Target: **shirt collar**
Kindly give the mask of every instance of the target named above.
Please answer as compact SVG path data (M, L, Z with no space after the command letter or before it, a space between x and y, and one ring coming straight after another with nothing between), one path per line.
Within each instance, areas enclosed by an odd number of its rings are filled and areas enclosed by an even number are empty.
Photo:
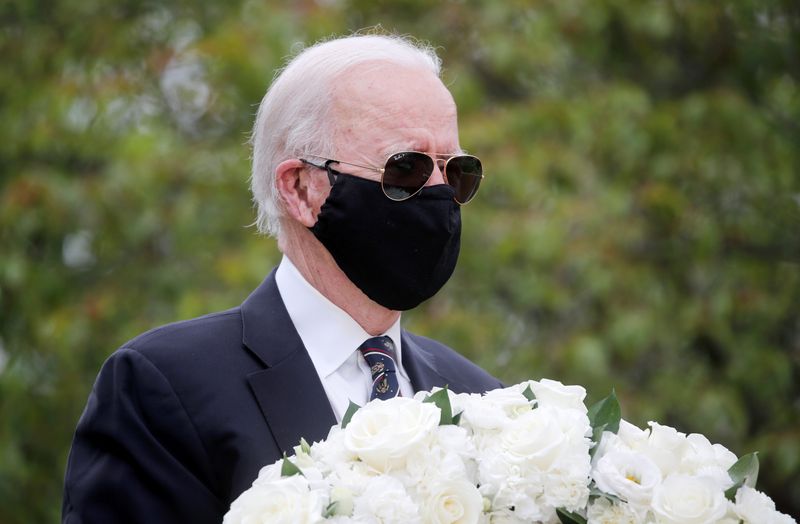
M343 310L327 299L304 278L288 257L284 255L276 272L276 283L288 313L320 377L325 378L333 373L348 360L363 342L372 337L354 320ZM400 331L400 317L383 335L391 337L396 349L396 362L402 363L402 353ZM409 378L400 364L398 372L405 378Z

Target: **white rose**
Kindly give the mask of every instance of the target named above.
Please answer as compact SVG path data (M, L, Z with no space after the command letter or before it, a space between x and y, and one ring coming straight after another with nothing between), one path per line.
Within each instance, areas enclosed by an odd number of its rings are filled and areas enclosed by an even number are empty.
M591 446L592 429L587 414L578 410L557 408L553 410L556 422L560 425L570 443L577 446L585 447L587 453ZM542 407L538 409L547 409L547 407Z
M618 431L614 433L607 431L603 432L602 436L593 457L593 465L607 453L614 450L620 450L639 453L648 445L649 431L643 430L621 418Z
M510 418L514 418L520 414L532 410L532 403L522 393L523 389L518 388L521 385L492 390L488 392L482 397L482 401L491 405L493 409L501 410L504 414Z
M688 447L688 443L686 435L669 426L662 425L652 421L648 423L651 429L647 446L641 451L656 463L661 470L663 476L678 472L678 468Z
M417 504L413 501L401 483L396 479L387 475L381 475L373 478L360 495L354 499L353 521L361 523L378 524L422 524Z
M322 511L327 502L320 492L309 490L309 485L301 475L295 475L268 482L264 482L254 485L243 493L233 502L229 511L224 517L223 524L248 524L254 522L268 522L278 524L309 524L322 522Z
M530 381L520 384L522 390L529 386L536 397L537 402L539 406L550 406L565 409L575 409L586 413L587 409L584 403L586 395L586 391L582 386L576 385L565 385L558 381L547 379L543 379L540 381Z
M731 487L733 483L728 473L728 469L738 460L735 455L722 445L710 443L706 437L700 434L689 434L686 438L687 445L679 467L681 473L692 475L702 476L714 479L720 489L725 490Z
M588 506L587 515L588 524L639 524L642 520L626 503L614 503L603 497L599 497Z
M508 455L510 460L514 461L530 463L540 470L545 471L560 457L568 443L568 437L558 420L559 413L553 409L542 407L526 413L511 421L499 435L501 449Z
M427 524L474 524L478 523L483 507L483 498L476 486L464 480L456 478L444 478L437 482L433 482L425 485L426 494L422 509L422 520Z
M634 425L623 419L620 420L619 428L616 434L625 445L631 450L638 451L648 444L649 432Z
M407 456L414 448L429 441L439 422L441 412L433 403L421 403L409 398L399 397L386 401L377 400L370 402L356 412L344 431L344 447L379 472L385 472L391 469L404 467Z
M592 475L598 488L605 493L618 496L636 508L649 507L654 488L661 482L661 474L657 465L645 455L624 450L612 450L604 455L596 464L592 471Z
M774 503L771 498L761 492L747 486L743 486L736 492L734 509L735 513L747 524L775 524L794 523L795 521L789 516L777 511Z
M652 503L653 510L658 523L671 524L702 524L715 522L725 516L727 509L727 501L722 490L713 482L704 477L699 477L682 474L674 474L667 477L655 490Z
M253 483L253 485L268 483L281 479L282 460L276 462L267 466L262 467L256 479Z
M506 411L498 408L495 404L478 395L470 395L470 396L459 399L459 404L462 409L461 425L476 431L483 431L500 429L510 422L510 418ZM530 409L530 404L528 404L528 412Z

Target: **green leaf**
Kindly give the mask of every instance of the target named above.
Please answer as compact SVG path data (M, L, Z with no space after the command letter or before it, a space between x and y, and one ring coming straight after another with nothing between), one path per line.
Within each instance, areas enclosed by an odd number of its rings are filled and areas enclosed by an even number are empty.
M529 384L524 391L522 392L523 396L529 401L532 402L537 399L536 398L536 397Z
M563 509L559 508L556 511L560 521L563 524L587 524L587 520L583 517L575 513L569 512Z
M595 498L602 497L607 499L612 502L620 504L625 503L622 499L615 495L606 493L602 491L592 482L590 486L590 498Z
M289 477L295 475L302 475L302 471L293 463L289 459L284 452L284 457L282 462L281 473L281 477Z
M336 515L336 511L339 504L339 501L334 501L330 503L329 503L324 512L323 513L323 518L327 519Z
M351 400L345 413L342 420L341 427L343 429L347 427L351 420L353 415L362 407L355 403Z
M594 444L590 450L590 458L593 458L599 448L599 445L602 438L603 433L608 425L603 424L592 428L592 441Z
M601 426L605 426L603 430L617 433L619 429L619 425L621 418L621 408L614 389L613 388L611 394L607 397L598 402L589 408L588 415L592 429L595 429Z
M759 471L759 467L758 452L754 452L740 458L729 468L728 472L734 485L725 492L726 497L730 500L734 500L737 490L743 485L753 488L755 488Z
M455 425L460 425L461 415L462 417L463 412L460 412L452 417L452 424Z
M451 406L447 387L436 392L428 396L422 401L426 403L434 403L441 411L440 421L439 425L450 425L455 424Z
M301 438L300 443L300 448L303 453L308 454L310 453L310 446L307 441L303 438Z

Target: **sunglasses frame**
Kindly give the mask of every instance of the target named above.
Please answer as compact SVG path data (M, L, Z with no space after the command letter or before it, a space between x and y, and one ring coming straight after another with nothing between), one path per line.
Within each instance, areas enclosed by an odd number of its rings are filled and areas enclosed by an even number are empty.
M433 173L433 165L430 172L425 178L423 184L412 193L405 197L397 199L392 197L387 193L384 183L385 167L381 168L326 158L321 156L313 155L307 155L325 160L324 165L319 165L302 158L298 159L303 163L321 170L325 170L328 176L331 187L335 182L339 174L345 174L331 167L331 164L339 164L362 168L380 174L381 178L380 182L382 190L385 196L391 200L397 202L401 202L410 199L421 191ZM434 165L438 165L445 181L450 185L448 181L446 172L447 166L452 159L462 157L475 158L480 164L480 159L474 155L462 154L451 155L437 154L419 151L399 151L388 156L384 166L395 156L404 153L413 153L425 155L432 159ZM460 205L465 205L472 201L477 192L477 188L470 198L465 202L459 202L454 196L454 200ZM482 171L479 179L485 178ZM480 181L477 182L479 187Z

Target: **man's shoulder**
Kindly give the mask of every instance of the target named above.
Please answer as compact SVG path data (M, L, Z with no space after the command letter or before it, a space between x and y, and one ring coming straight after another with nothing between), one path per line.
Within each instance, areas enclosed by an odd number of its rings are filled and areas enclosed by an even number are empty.
M195 318L171 323L148 330L123 344L117 353L131 351L140 354L159 368L173 364L188 366L234 352L242 347L242 318L240 306L223 311L212 313Z
M124 344L125 348L146 352L166 346L171 347L189 345L221 337L227 337L238 334L241 341L242 324L240 307L236 307L227 310L204 315L196 318L169 323L149 330L135 337Z

